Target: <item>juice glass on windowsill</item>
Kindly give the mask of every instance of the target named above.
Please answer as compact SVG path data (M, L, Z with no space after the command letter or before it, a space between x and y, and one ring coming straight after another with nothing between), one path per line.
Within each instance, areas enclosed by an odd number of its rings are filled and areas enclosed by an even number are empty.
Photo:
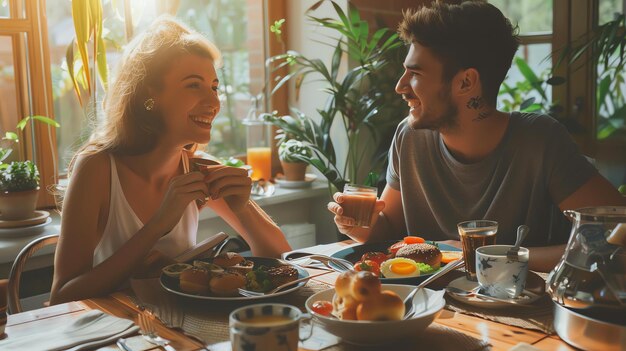
M253 181L257 181L261 179L268 181L271 179L271 147L251 147L247 149L247 164L251 167L252 171L251 178Z
M344 187L343 196L343 202L340 204L343 209L343 216L353 218L355 221L355 226L362 227L369 227L377 196L377 188L373 187L351 184L349 184Z

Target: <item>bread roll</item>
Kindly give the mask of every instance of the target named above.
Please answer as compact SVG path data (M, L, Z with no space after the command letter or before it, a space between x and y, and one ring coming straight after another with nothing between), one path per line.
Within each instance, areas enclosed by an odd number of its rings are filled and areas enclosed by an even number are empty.
M240 254L233 252L225 252L227 253L222 253L214 257L212 262L217 265L225 268L237 265L245 261L245 260Z
M357 320L380 321L402 320L405 310L404 304L401 298L394 292L386 289L379 294L359 304L356 311Z
M430 244L422 243L416 244L408 244L404 246L398 250L395 257L403 257L411 259L419 263L424 263L430 265L434 269L439 269L440 267L442 255L441 251L435 246Z
M180 289L184 292L192 294L201 295L208 294L209 290L209 281L210 275L206 270L195 267L191 267L181 272L179 279Z
M380 280L377 275L369 271L361 271L353 276L350 288L350 293L353 298L358 301L362 302L367 300L374 296L380 294L381 290L381 284Z
M209 284L211 292L216 295L221 296L236 296L239 294L237 289L245 287L246 281L245 277L241 274L237 272L229 271L224 271L226 272L216 274L212 277Z
M347 271L340 274L336 280L335 285L335 290L337 295L342 296L350 296L351 292L352 277L357 273L353 271Z
M336 317L342 320L357 320L356 310L360 303L349 295L341 296L336 293L333 297L332 303L333 305L333 310L332 314Z

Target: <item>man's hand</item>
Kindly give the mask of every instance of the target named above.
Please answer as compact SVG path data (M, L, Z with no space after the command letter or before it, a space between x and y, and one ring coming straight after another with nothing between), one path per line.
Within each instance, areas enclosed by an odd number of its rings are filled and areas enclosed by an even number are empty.
M343 234L347 235L356 240L359 235L356 230L364 230L360 227L356 227L354 218L343 216L344 209L341 205L344 201L344 194L340 192L336 192L333 196L334 202L329 202L327 206L329 211L335 215L334 220L339 231ZM369 228L372 228L375 224L379 216L379 214L385 207L385 201L377 199L371 215Z

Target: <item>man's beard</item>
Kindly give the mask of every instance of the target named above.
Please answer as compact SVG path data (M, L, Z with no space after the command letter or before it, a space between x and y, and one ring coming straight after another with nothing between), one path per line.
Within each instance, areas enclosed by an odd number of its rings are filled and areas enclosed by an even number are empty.
M428 129L438 131L452 130L457 126L458 118L458 108L451 100L449 91L449 87L445 87L438 93L439 103L445 107L445 110L439 116L435 116L431 111L424 110L419 120L415 118L409 118L409 127L414 130L423 129Z

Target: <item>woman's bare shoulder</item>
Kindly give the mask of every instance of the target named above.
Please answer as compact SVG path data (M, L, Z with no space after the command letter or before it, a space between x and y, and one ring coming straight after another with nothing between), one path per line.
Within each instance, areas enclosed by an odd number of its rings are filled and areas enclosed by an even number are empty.
M77 177L81 178L86 176L93 177L109 176L110 172L110 155L106 152L98 152L96 153L83 153L76 156L72 173L71 179Z
M69 232L73 236L80 234L81 240L89 238L98 238L104 227L108 213L110 186L110 164L108 152L95 153L78 155L75 160L68 187L63 204L63 219L62 232L66 237ZM86 235L93 232L93 235Z
M111 168L109 154L105 152L100 152L96 153L81 154L76 157L74 164L73 170L70 177L69 190L73 188L85 193L88 192L91 198L101 195L108 195L110 181L110 177Z

